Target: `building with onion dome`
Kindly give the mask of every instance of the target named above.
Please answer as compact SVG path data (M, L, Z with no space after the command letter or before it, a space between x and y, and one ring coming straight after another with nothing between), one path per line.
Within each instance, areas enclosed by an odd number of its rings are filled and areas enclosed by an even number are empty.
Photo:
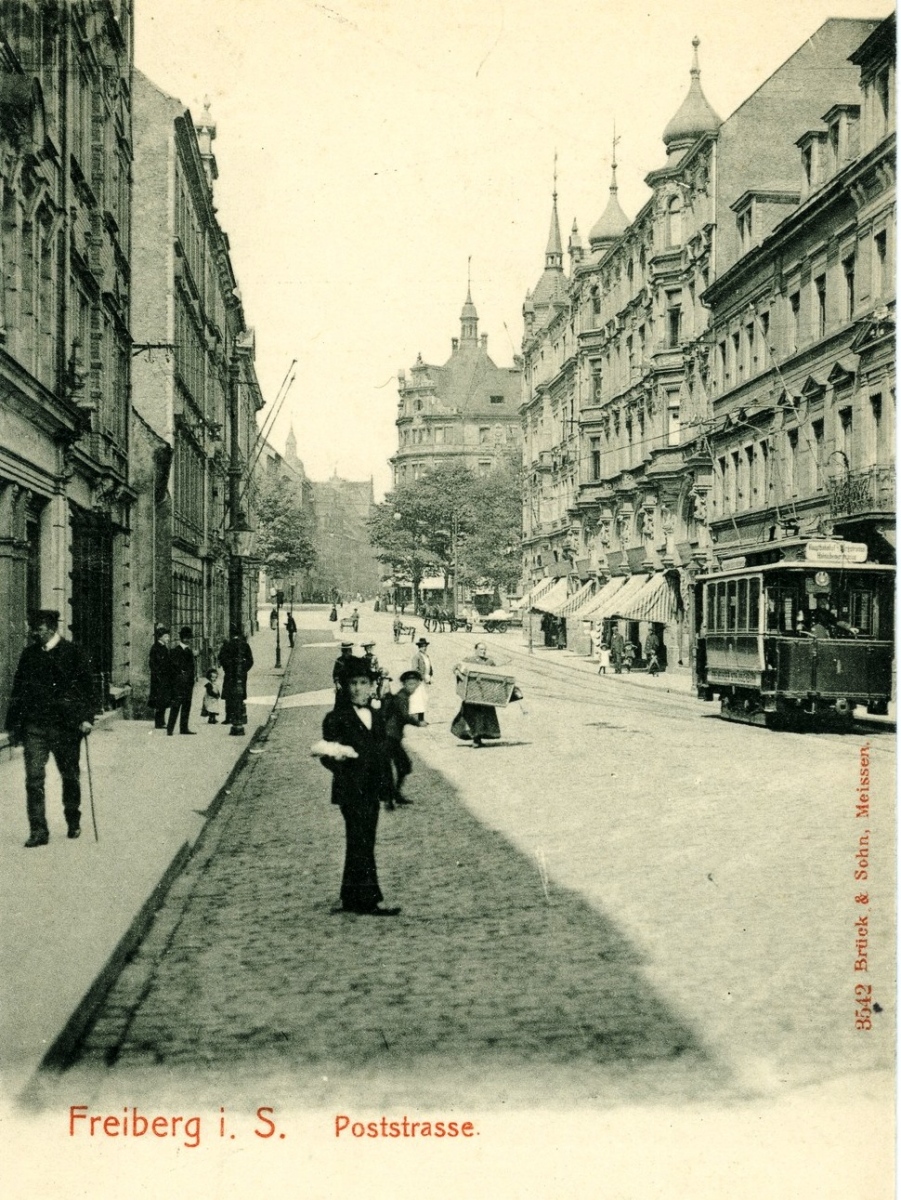
M395 487L416 480L445 461L465 465L478 474L485 474L506 462L520 463L520 422L518 410L521 374L518 359L512 367L498 367L488 354L488 334L478 332L478 316L469 287L460 317L460 337L453 337L451 355L441 366L425 363L420 354L410 371L398 371L398 448L391 460Z
M697 573L718 563L711 517L717 467L710 440L719 419L711 393L711 312L702 299L717 296L713 282L756 247L799 203L797 145L834 105L855 104L859 73L849 58L878 22L840 19L828 21L723 122L703 90L696 37L686 97L662 131L665 161L646 175L650 196L631 221L619 203L614 152L608 197L584 247L574 226L568 278L562 268L556 194L544 272L523 306L524 581L533 610L564 624L569 645L587 651L590 626L617 619L624 634L641 645L651 628L659 635L668 662L687 661L690 647L692 585Z

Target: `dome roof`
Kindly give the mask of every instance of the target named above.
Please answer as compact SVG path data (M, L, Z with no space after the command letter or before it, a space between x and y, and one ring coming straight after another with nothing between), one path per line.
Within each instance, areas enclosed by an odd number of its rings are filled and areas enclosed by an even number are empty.
M608 202L602 214L590 231L589 236L589 242L593 249L601 243L614 240L622 234L628 225L628 220L618 200L618 188L616 178L616 163L615 158L612 164L610 191Z
M696 36L693 40L694 54L689 90L680 108L665 128L662 140L668 148L674 143L690 142L707 133L715 133L722 122L707 100L701 87L697 52L700 41Z
M627 228L628 220L619 203L617 193L617 189L613 186L606 208L589 233L589 242L593 247L597 243L617 238Z

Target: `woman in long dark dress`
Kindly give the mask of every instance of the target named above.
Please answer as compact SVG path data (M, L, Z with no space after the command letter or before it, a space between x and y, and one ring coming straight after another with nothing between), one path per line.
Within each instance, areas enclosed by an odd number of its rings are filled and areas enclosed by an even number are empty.
M474 748L481 748L484 740L498 740L501 735L500 727L495 707L487 704L479 704L463 701L460 712L451 727L453 733L462 740L471 740ZM465 663L477 664L483 667L494 667L499 664L489 656L485 643L477 643L474 649L475 653L462 660ZM462 675L459 666L454 668L458 678Z
M323 739L336 749L334 755L320 755L323 765L332 772L332 803L339 807L345 823L346 849L341 891L341 906L345 911L367 915L392 916L400 912L400 908L380 908L383 895L379 886L375 858L375 839L381 801L391 795L392 779L384 722L381 712L371 707L372 678L364 659L352 659L343 680L333 711L327 714L323 723ZM342 748L352 750L352 756L337 753Z

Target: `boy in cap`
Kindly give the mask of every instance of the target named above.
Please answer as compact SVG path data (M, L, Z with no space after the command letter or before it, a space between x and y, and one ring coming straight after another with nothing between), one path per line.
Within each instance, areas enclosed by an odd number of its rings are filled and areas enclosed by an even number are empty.
M388 673L379 663L374 653L376 643L372 641L363 643L364 658L369 668L375 683L375 695L377 699L381 699L383 694L384 686L389 677Z
M417 717L410 714L410 699L423 682L419 671L407 670L400 677L401 689L396 693L389 693L384 697L383 704L388 755L394 768L393 795L386 800L386 809L394 809L395 805L405 805L413 803L402 794L402 785L412 770L412 763L402 743L405 725L419 725Z

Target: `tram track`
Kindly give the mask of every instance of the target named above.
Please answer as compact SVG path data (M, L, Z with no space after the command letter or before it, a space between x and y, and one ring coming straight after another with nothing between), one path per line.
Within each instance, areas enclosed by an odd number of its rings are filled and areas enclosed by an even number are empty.
M564 664L512 650L501 640L489 635L482 638L491 652L508 659L498 666L512 666L526 693L526 704L530 695L544 699L587 704L598 703L608 709L625 712L637 710L684 724L713 719L718 727L745 723L750 729L763 727L722 717L718 707L677 691L653 692L641 685L631 685L624 680L605 688L604 677L582 672ZM846 731L831 730L767 729L763 731L774 737L793 735L806 737L817 736L829 744L840 744L853 736L875 737L884 744L873 747L892 753L896 726L879 721L856 717ZM469 648L471 635L447 634ZM543 686L552 683L566 684L565 690L559 691ZM616 695L611 689L620 686L630 690ZM537 681L530 685L529 677Z

